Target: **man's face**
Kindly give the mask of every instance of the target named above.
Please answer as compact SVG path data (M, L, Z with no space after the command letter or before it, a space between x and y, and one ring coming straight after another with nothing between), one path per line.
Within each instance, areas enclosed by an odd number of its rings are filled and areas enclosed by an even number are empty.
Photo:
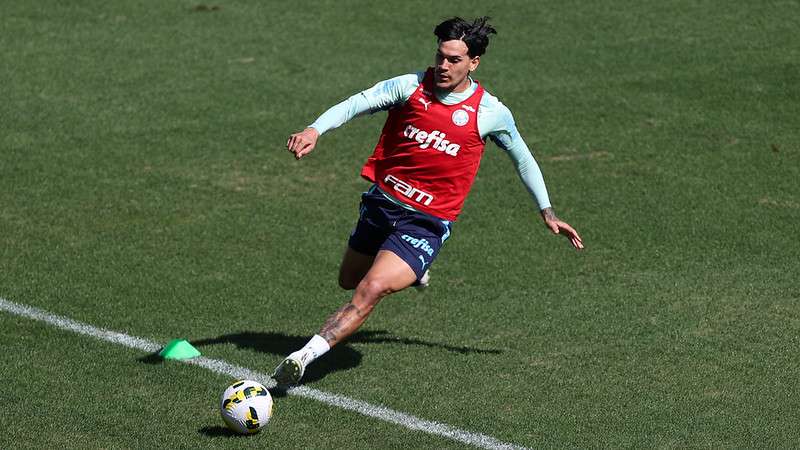
M442 42L439 44L435 59L435 64L434 79L437 88L450 91L460 92L467 88L469 84L468 77L469 73L477 68L480 59L479 55L472 58L468 55L468 47L462 40L451 40Z

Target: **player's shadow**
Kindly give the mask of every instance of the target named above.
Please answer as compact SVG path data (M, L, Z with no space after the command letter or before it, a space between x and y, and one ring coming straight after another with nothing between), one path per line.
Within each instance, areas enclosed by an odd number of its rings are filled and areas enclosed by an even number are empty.
M199 348L207 345L234 344L237 348L271 354L280 357L284 357L290 353L303 347L308 342L309 336L293 336L280 333L266 332L256 332L244 331L244 332L221 335L215 338L199 339L190 341L192 345ZM308 384L318 381L328 374L333 372L355 368L360 364L362 357L361 353L346 343L334 347L327 353L307 368L303 378L303 384ZM271 373L278 361L269 361L270 366L263 371Z
M244 332L227 334L212 338L190 340L191 345L199 349L205 346L223 344L234 344L236 347L283 357L305 345L308 340L308 336L292 336L280 333L264 332ZM309 366L303 377L303 384L312 383L321 379L329 373L342 370L347 370L358 366L362 358L362 354L346 343L334 347L325 355ZM151 364L161 364L164 360L157 351L139 358L140 362ZM278 361L277 360L265 360L265 367L256 368L256 370L270 373ZM283 392L279 389L272 391L280 396Z
M330 373L355 368L361 363L362 354L350 344L391 344L434 348L464 354L499 354L503 351L496 349L484 349L465 346L456 346L410 338L395 337L384 330L365 330L359 331L348 338L345 342L334 347L326 354L309 366L303 377L303 384L309 384L320 380ZM227 334L212 338L192 340L189 342L196 347L223 344L234 344L236 347L283 357L305 345L310 337L306 336L293 336L280 333L243 331L238 333ZM140 361L151 364L156 364L163 361L157 352L140 358ZM269 366L265 369L270 372L273 367Z
M447 344L432 342L411 338L404 338L392 335L384 330L376 330L372 331L361 331L348 338L348 342L354 343L375 344L393 344L442 349L447 351L464 354L499 354L503 352L498 349L484 349L467 346L455 346Z

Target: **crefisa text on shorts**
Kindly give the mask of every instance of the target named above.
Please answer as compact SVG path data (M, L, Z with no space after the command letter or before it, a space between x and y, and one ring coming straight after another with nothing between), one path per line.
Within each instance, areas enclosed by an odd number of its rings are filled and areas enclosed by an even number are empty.
M408 242L415 248L420 249L426 253L430 256L433 256L434 250L429 244L429 242L425 239L421 239L415 238L406 234L404 234L400 237L404 240Z

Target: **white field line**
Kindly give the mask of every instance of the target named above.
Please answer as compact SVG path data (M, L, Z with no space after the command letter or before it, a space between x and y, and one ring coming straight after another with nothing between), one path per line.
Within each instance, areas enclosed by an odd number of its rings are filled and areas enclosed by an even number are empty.
M485 449L525 449L525 447L503 442L487 435L467 431L441 423L423 419L395 410L304 386L288 389L287 394L316 400L326 404L392 423L406 428L440 436ZM33 307L12 302L0 297L0 309L12 314L43 322L62 329L150 353L158 352L163 346L149 340L89 325ZM182 362L206 368L217 373L227 375L236 379L248 379L257 381L272 389L276 384L267 374L261 373L220 360L199 357Z

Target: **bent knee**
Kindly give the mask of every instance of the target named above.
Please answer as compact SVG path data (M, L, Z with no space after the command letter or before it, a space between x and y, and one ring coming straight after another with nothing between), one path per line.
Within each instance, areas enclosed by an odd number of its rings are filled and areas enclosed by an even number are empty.
M391 286L389 282L380 278L365 278L356 286L357 293L366 298L378 300L379 299L394 292L391 288Z

